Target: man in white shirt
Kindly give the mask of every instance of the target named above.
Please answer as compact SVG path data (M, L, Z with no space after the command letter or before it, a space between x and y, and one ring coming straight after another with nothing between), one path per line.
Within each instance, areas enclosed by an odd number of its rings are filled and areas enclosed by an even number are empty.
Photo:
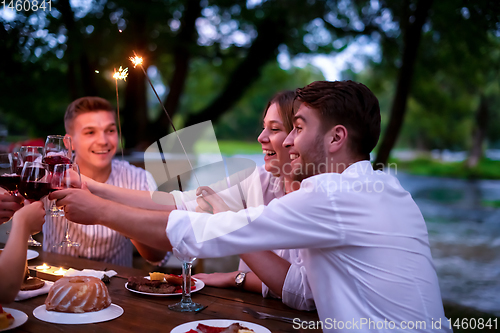
M127 162L114 159L118 144L116 113L108 101L99 97L82 97L72 102L68 107L64 117L66 132L71 138L75 156L75 161L79 166L81 175L88 177L97 182L110 184L124 188L148 191L154 182L152 177L146 170L131 165ZM54 217L48 214L43 229L43 247L44 251L54 252L92 259L132 267L133 251L133 243L144 258L153 262L157 262L163 259L165 252L153 249L132 239L127 238L114 230L100 225L86 226L73 223L69 224L69 234L72 240L81 245L77 247L53 247L63 240L67 221L65 217Z
M213 215L181 211L164 212L144 210L112 204L104 215L92 213L109 204L104 200L77 190L64 190L53 193L51 197L66 205L67 212L76 222L86 224L101 223L126 235L133 235L139 240L149 240L152 246L165 249L173 248L179 255L198 258L215 257L273 249L301 249L308 278L321 321L313 326L328 331L386 332L399 331L411 328L420 332L448 332L448 322L444 314L437 277L432 261L425 223L417 206L395 177L372 169L368 155L377 143L380 131L380 111L377 99L366 86L351 81L333 82L319 81L297 90L298 109L294 118L294 128L283 144L290 147L292 172L296 181L302 182L299 190L273 201L267 206L253 207L237 212L226 212ZM233 224L240 224L244 226L229 233L224 232ZM124 214L119 224L110 217L116 214ZM140 217L144 220L140 225L136 220ZM298 322L293 328L301 328Z

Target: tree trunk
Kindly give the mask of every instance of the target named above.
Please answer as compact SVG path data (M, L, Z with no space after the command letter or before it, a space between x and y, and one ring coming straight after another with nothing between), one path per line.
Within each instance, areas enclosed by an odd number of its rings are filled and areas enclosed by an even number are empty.
M74 46L79 35L74 18L74 14L72 10L70 5L69 0L63 0L58 3L58 9L61 13L63 22L68 32L68 38L66 44L65 57L68 59L67 82L70 93L71 100L74 100L80 97L80 91L78 83L77 74L77 53Z
M258 35L252 44L247 55L230 77L228 82L223 91L210 105L199 113L190 115L186 122L186 127L209 120L215 122L235 103L242 97L248 87L259 78L261 69L267 62L276 57L276 50L286 37L286 21L274 17L266 20L259 26Z
M396 142L400 132L404 119L408 97L410 91L417 55L422 33L422 28L428 16L433 0L419 0L414 15L414 22L409 24L404 36L404 46L402 60L402 65L399 74L396 91L391 110L389 123L385 131L384 136L376 157L374 164L374 169L382 169L387 163L390 153Z
M147 115L147 111L146 78L141 68L138 67L134 69L132 65L129 70L129 75L127 79L127 85L125 91L125 101L123 107L120 108L121 118L124 120L122 124L122 137L125 139L125 148L133 148L142 149L144 145L143 142L145 137L147 137L147 126L148 122ZM129 24L130 31L133 31L133 43L130 44L135 46L134 51L139 55L143 56L147 60L148 58L146 48L147 42L144 37L146 34L146 21L144 15L140 14L135 14L133 19ZM144 68L147 72L147 64L144 64Z
M483 154L483 144L486 134L488 123L488 117L489 113L487 100L483 93L481 94L479 107L476 112L475 123L475 127L473 133L472 144L470 152L466 165L468 168L472 168L476 166L481 158Z
M179 34L178 39L179 41L174 50L174 61L175 69L172 78L169 83L169 92L164 105L171 119L178 110L179 101L184 91L191 57L190 48L196 47L197 34L196 25L196 20L201 14L200 0L188 0L186 11L181 22L182 29ZM152 124L150 134L168 133L172 126L167 116L163 110L157 122ZM150 142L159 138L150 136Z

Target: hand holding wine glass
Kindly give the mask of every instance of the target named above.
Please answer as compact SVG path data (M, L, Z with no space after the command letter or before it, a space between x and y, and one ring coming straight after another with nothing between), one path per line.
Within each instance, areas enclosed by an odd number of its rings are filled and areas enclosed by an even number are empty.
M8 194L14 195L18 189L20 181L20 175L16 174L14 165L15 157L13 153L2 153L0 156L0 186L10 193Z
M54 167L54 172L53 172L50 185L51 185L52 190L59 190L74 187L81 187L81 178L79 168L77 164L56 164ZM61 247L65 246L70 247L80 246L80 244L71 240L69 234L69 222L66 218L66 228L64 240L62 240L59 244L53 245L56 247ZM64 211L63 207L56 207L61 214L60 216L64 216Z
M57 164L72 164L72 147L71 138L67 136L55 135L49 135L47 137L43 151L43 162L49 165L50 172L54 172L54 166ZM64 216L64 212L55 206L55 202L52 201L48 210L53 217L57 217Z

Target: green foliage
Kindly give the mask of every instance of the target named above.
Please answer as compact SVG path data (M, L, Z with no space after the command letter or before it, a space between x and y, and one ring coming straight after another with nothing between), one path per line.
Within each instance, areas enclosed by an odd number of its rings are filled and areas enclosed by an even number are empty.
M420 157L410 161L404 161L393 158L391 158L389 163L396 163L398 170L402 170L412 174L439 177L444 177L468 179L500 179L500 161L496 161L484 158L480 160L477 166L470 168L467 167L464 162L444 162L427 157Z

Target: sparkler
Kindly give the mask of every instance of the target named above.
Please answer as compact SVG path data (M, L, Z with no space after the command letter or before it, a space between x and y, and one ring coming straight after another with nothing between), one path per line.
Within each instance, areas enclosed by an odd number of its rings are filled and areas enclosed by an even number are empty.
M122 137L121 126L119 108L119 103L118 84L118 80L122 80L126 81L126 79L128 76L128 67L124 69L123 70L121 65L119 69L117 72L115 67L113 77L115 80L116 93L117 101L117 113L119 133L119 140L121 147L122 161L124 160L123 151Z
M201 186L199 182L196 174L188 156L187 152L182 143L175 127L171 118L161 100L157 92L152 83L143 66L143 61L142 57L139 57L134 51L134 57L129 57L130 61L134 64L134 69L136 66L140 66L144 74L150 85L166 115L173 129L182 148L185 154L194 176L199 186ZM180 187L180 179L178 175L178 181Z

